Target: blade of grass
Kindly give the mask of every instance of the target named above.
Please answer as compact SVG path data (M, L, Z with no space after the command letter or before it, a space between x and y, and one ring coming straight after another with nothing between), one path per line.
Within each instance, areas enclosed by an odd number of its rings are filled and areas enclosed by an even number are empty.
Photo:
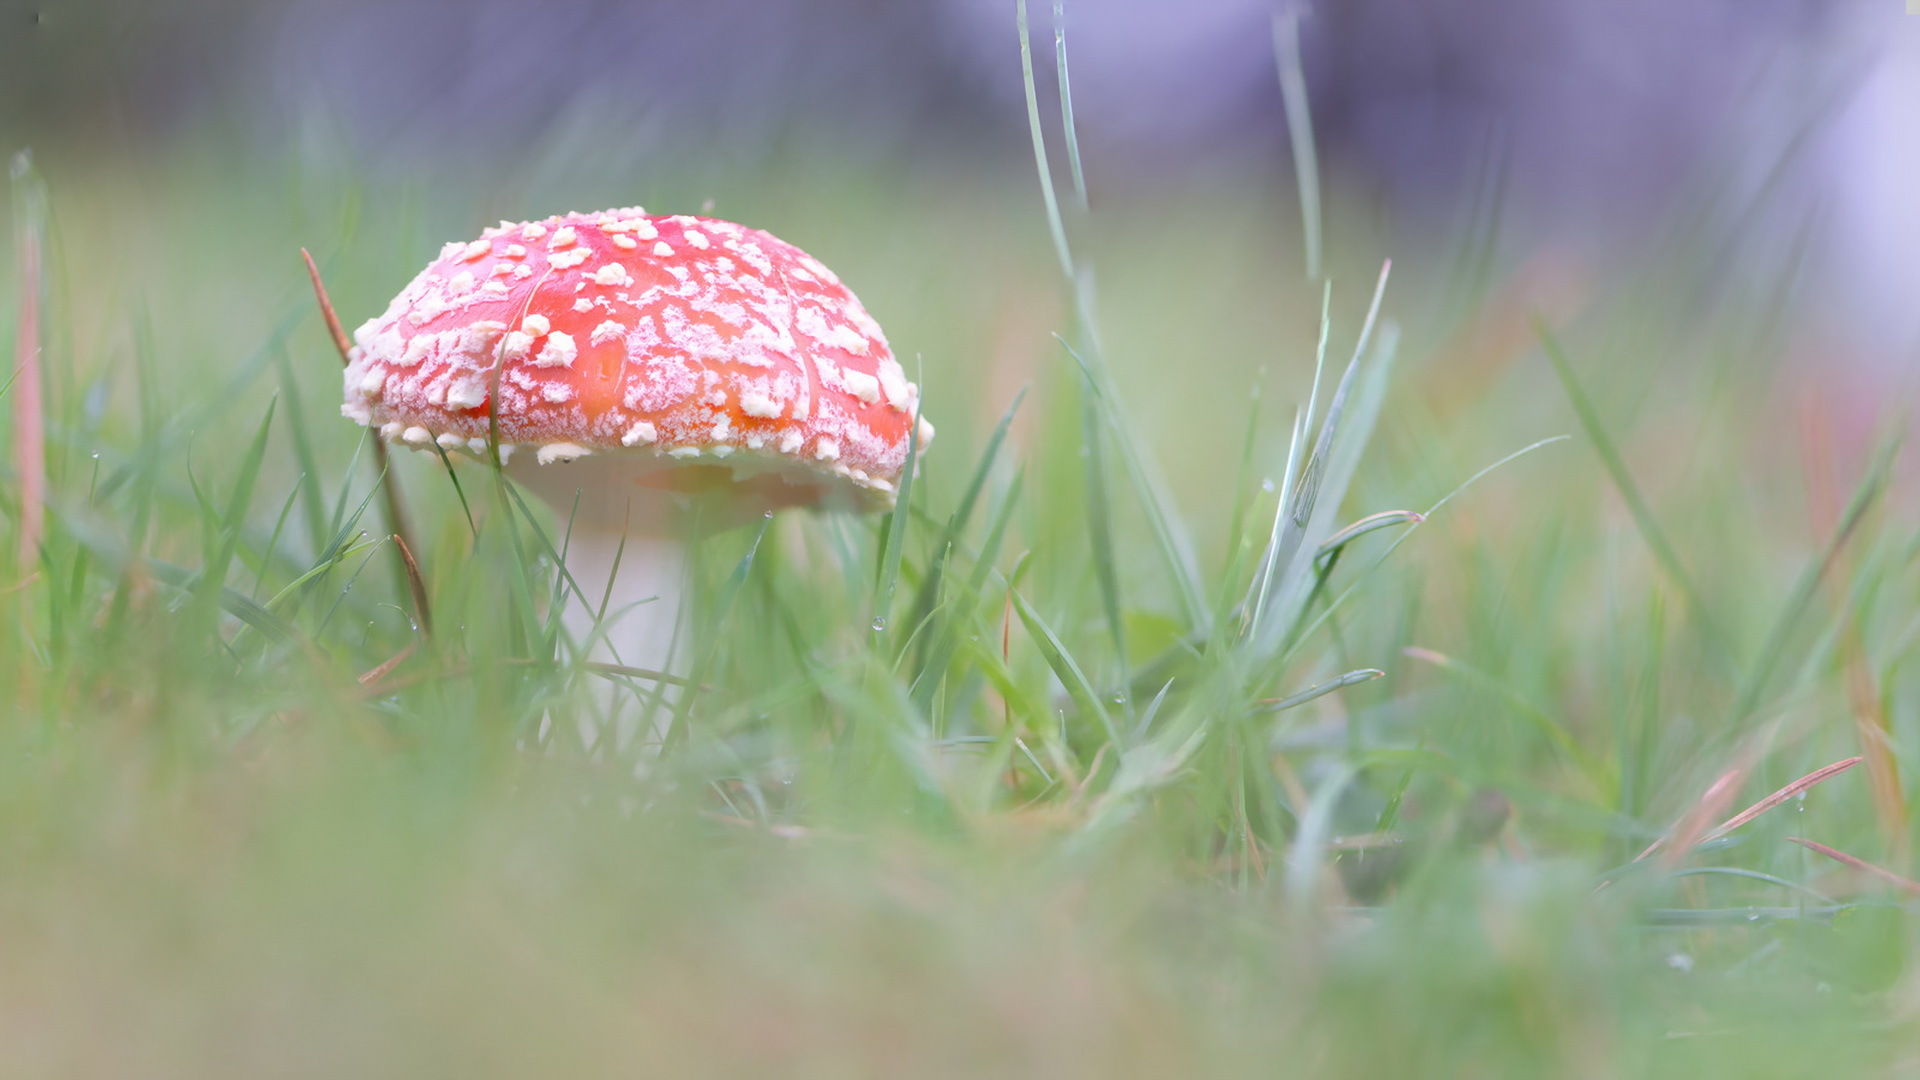
M1854 492L1844 513L1817 557L1805 567L1775 621L1729 715L1729 725L1737 726L1752 716L1758 709L1767 685L1781 662L1793 631L1815 597L1821 582L1842 551L1860 523L1890 482L1892 465L1899 447L1899 439L1894 435L1883 442Z
M1601 421L1597 409L1578 380L1565 351L1542 316L1532 315L1533 327L1582 426L1641 535L1657 562L1685 599L1703 633L1711 655L1726 672L1734 669L1726 639L1696 586L1625 463L1623 456Z
M1256 714L1270 714L1294 708L1341 689L1383 677L1385 672L1378 669L1360 669L1346 673L1325 683L1316 685L1284 698L1260 703L1259 707L1252 711Z
M1307 277L1312 281L1321 278L1321 208L1316 149L1299 42L1300 8L1290 2L1273 15L1272 26L1275 60L1286 117L1301 212Z
M1317 892L1327 844L1331 836L1334 811L1343 792L1360 773L1362 766L1356 762L1342 762L1313 794L1300 820L1300 825L1284 857L1284 890L1295 911L1309 911Z
M390 468L389 453L385 441L375 434L372 440L374 468L380 480L388 526L400 541L396 549L412 553L417 547L397 477ZM344 366L351 364L351 342L340 322L327 294L318 268L308 251L302 247L301 252L326 328ZM417 567L409 567L403 558L399 569L417 604L424 600L424 592L413 592L412 583L417 574ZM431 624L430 612L422 607L422 626ZM498 401L496 387L489 400Z
M937 681L945 673L954 653L970 625L993 569L1013 514L1019 504L1025 473L1024 469L1016 471L993 518L978 554L963 597L964 607L956 606L956 613L948 619L915 679L911 695L923 715L930 712Z
M1192 628L1203 630L1211 625L1211 613L1205 604L1192 539L1178 522L1163 477L1152 463L1147 448L1138 436L1139 428L1127 420L1107 378L1058 334L1055 338L1090 381L1114 436L1135 494L1145 512L1158 551L1170 574L1182 611Z
M1083 469L1086 491L1086 521L1092 566L1114 651L1121 685L1126 681L1126 638L1121 606L1120 586L1112 533L1112 516L1106 476L1104 428L1091 383L1083 375L1081 400Z
M913 607L913 621L916 625L926 620L933 608L950 555L969 523L978 498L984 487L1016 414L1027 394L1027 388L1023 386L1003 415L984 447L969 481L954 512L949 518L937 542L933 559L917 593Z
M1830 858L1911 895L1920 895L1920 883L1909 879L1819 842L1799 837L1786 837L1788 841Z
M1057 1L1053 6L1057 80L1062 112L1062 127L1065 137L1070 173L1079 208L1083 212L1088 209L1089 201L1081 160L1074 117L1065 36L1064 4Z
M873 634L871 639L876 646L882 641L892 609L900 571L907 524L911 516L910 510L919 448L920 415L917 408L910 425L907 452L897 491L894 510L887 515L880 543L871 619Z
M1114 722L1080 667L1054 632L1031 606L1022 594L1016 590L1011 593L1015 610L1049 666L1065 687L1070 697L1081 710L1098 720L1110 744L1123 745Z
M278 403L277 399L269 404L250 446L241 460L240 472L224 512L213 524L217 530L217 547L212 551L197 591L203 606L216 606L244 528L246 514L250 506L265 453L267 441Z
M1041 123L1034 72L1026 0L1016 0L1016 21L1020 44L1023 84L1034 158L1042 191L1050 234L1063 275L1071 282L1075 277L1074 266L1068 244L1049 165Z
M1816 785L1851 769L1865 761L1864 757L1857 756L1827 765L1795 780L1765 797L1708 832L1701 839L1702 844L1723 837L1791 798L1801 794Z
M300 494L303 514L308 520L310 551L318 552L327 541L327 521L322 490L319 483L321 475L306 426L299 385L289 351L282 348L275 351L280 370L281 393L287 402L287 427L297 467L301 474L295 490Z
M10 381L14 424L14 460L19 492L19 517L16 558L22 577L32 573L40 561L47 501L40 317L40 307L44 293L41 242L46 222L46 198L29 151L15 153L10 166L14 228L16 281L20 300L15 329L14 372Z

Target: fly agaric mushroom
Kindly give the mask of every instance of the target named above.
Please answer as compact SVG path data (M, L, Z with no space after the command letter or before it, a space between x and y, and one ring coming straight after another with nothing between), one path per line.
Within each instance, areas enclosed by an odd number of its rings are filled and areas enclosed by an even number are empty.
M905 378L879 327L833 273L805 252L762 231L725 221L686 216L651 216L638 207L497 226L469 243L451 243L376 317L359 328L345 377L344 415L405 446L485 456L495 441L516 476L566 513L581 492L568 563L584 590L602 586L631 507L641 533L663 533L661 490L719 489L750 512L797 504L879 509L892 504L916 421L922 447L934 432L918 415L919 388ZM655 587L668 596L679 573L674 545L655 543L650 552ZM657 641L641 643L639 662L665 653Z

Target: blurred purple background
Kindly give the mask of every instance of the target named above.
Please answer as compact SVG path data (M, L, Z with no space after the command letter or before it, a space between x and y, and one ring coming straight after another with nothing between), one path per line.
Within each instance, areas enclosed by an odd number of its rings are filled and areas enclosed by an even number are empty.
M317 146L370 171L479 166L524 154L568 162L590 147L593 167L618 169L698 154L746 164L793 151L1013 174L1030 169L1011 0L176 0L0 0L0 132L7 144L55 144L134 154L185 137L225 139L233 154L272 157ZM1884 365L1913 363L1920 311L1909 295L1920 274L1920 18L1903 16L1897 0L1349 0L1305 8L1304 58L1331 199L1378 221L1387 237L1409 244L1444 236L1481 208L1499 206L1501 243L1520 251L1551 244L1604 251L1674 227L1702 198L1724 208L1764 195L1747 231L1753 244L1784 249L1816 221L1813 265L1837 316ZM1218 181L1264 183L1289 200L1292 180L1270 31L1276 0L1078 0L1067 7L1076 106L1094 194L1184 191ZM1051 83L1051 5L1033 5L1042 77Z

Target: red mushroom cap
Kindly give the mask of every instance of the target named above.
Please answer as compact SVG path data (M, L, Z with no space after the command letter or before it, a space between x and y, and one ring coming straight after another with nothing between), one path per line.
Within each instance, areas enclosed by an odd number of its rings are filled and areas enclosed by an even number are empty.
M832 272L803 251L758 229L693 216L651 216L633 208L498 226L470 243L451 243L379 316L360 327L345 379L344 415L406 445L486 453L495 393L502 454L514 447L534 449L540 464L615 453L643 472L686 462L725 465L742 478L770 472L824 497L851 496L857 503L889 505L904 464L920 392L897 364L878 325ZM933 435L922 421L921 445Z

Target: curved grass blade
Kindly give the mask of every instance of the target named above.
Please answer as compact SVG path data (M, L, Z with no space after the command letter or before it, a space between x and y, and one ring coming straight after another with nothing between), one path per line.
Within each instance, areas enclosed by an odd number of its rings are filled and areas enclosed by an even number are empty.
M1119 734L1110 716L1083 672L1054 632L1031 606L1022 594L1015 590L1010 593L1016 611L1029 634L1040 649L1047 663L1064 685L1069 695L1080 709L1098 720L1111 744L1121 745Z
M1262 703L1257 709L1252 711L1256 714L1270 714L1294 708L1341 689L1383 677L1386 672L1378 669L1360 669L1346 673L1325 683L1316 685L1284 698Z

